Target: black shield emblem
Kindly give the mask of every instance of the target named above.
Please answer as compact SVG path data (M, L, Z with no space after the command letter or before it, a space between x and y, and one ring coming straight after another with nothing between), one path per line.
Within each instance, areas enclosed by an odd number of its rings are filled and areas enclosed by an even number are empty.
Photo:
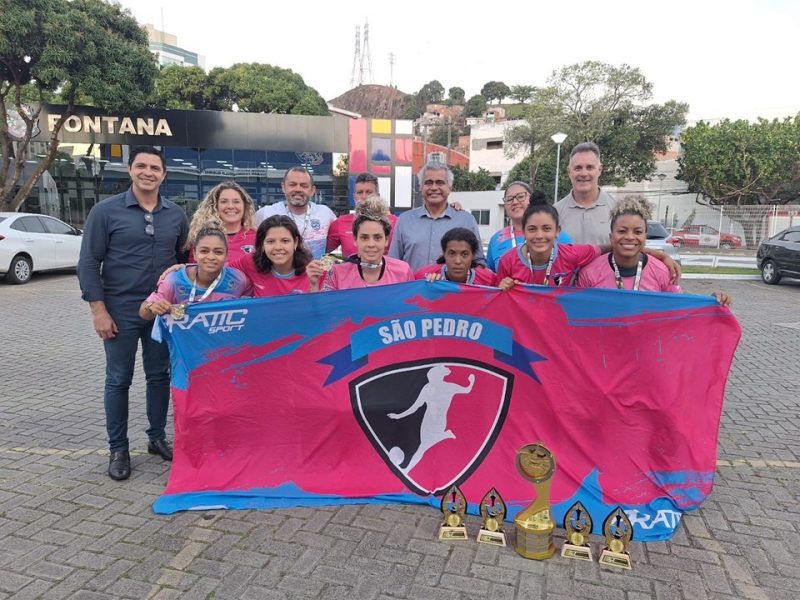
M365 374L350 382L350 395L354 413L365 434L391 470L412 490L421 495L439 494L454 484L459 486L478 467L491 448L504 423L509 407L513 385L513 375L492 365L460 358L438 358L390 365Z

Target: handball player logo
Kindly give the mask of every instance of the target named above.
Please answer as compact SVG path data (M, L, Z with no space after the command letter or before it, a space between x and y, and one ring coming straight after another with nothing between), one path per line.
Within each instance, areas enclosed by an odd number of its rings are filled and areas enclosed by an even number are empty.
M459 358L438 358L390 365L365 374L350 382L351 403L358 422L372 444L392 471L411 489L420 495L439 494L454 484L459 485L469 477L487 455L500 431L508 411L513 385L513 375L491 365Z

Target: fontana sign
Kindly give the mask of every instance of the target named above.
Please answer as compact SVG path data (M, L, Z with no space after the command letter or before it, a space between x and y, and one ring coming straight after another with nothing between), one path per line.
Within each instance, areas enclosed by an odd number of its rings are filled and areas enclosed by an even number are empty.
M92 133L145 135L154 136L163 136L172 137L173 133L167 120L163 118L156 119L152 118L108 116L72 115L64 121L63 130L70 133ZM50 113L47 117L48 131L52 132L63 115Z

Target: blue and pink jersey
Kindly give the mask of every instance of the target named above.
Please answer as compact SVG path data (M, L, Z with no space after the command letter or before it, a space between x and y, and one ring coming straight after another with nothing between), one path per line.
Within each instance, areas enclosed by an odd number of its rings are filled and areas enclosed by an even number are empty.
M515 230L512 237L512 226L507 226L496 232L491 238L489 242L486 256L487 266L494 271L498 269L500 260L508 251L525 244L524 232ZM561 244L567 244L572 243L572 239L566 232L562 230L557 237L557 242Z
M154 302L160 300L166 300L172 304L188 303L190 297L193 283L188 271L196 269L196 265L187 265L182 268L169 274L158 286L157 290L148 296L147 302ZM221 279L210 295L202 301L207 302L235 299L247 294L249 290L249 284L245 275L237 269L227 266L223 268ZM206 293L206 288L198 286L195 292L195 303Z
M578 270L590 263L601 254L600 247L591 245L560 244L556 242L554 249L555 254L547 286L567 286L576 285ZM499 283L503 278L508 277L529 284L543 285L547 268L547 264L539 266L531 264L523 252L525 245L517 246L514 252L507 252L500 261L498 268L496 281Z
M489 269L480 266L471 269L466 282L467 284L474 285L495 286L495 273ZM446 265L436 263L422 268L415 273L415 279L424 279L428 274L433 273L441 274L443 279L448 279Z

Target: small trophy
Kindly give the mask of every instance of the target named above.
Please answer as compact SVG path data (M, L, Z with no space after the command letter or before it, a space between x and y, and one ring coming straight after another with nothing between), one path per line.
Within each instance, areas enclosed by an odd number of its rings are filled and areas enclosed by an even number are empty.
M628 547L633 535L633 527L628 517L621 507L617 507L604 521L603 530L606 540L606 546L603 550L599 561L601 565L629 570L633 570Z
M492 488L483 498L480 505L480 512L482 519L482 524L476 540L480 543L484 543L496 546L506 547L506 538L503 528L503 522L506 512L506 507L504 502L495 488Z
M518 472L526 479L533 483L537 498L529 507L517 514L515 518L516 534L515 550L523 557L538 560L543 560L551 557L555 551L552 539L555 525L552 519L549 498L550 485L557 464L551 452L541 443L525 445L517 453L516 464Z
M174 321L180 320L184 318L186 310L186 304L172 304L170 310L170 315Z
M442 524L439 529L439 540L468 540L467 530L464 524L464 520L467 508L467 502L465 497L457 485L452 485L443 496L441 502L441 509L444 519Z
M565 516L563 525L566 532L566 541L563 546L561 556L580 560L591 561L593 560L591 548L588 542L589 535L591 534L593 526L593 522L590 515L581 502L577 502L570 507Z

